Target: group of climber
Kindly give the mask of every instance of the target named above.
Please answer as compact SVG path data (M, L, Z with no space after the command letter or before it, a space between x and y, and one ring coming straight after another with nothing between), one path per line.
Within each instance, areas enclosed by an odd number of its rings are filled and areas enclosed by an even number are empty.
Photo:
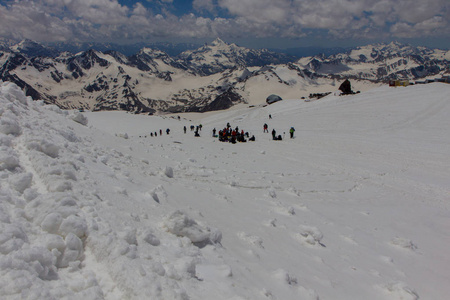
M194 136L196 137L200 137L200 133L198 132L200 132L202 128L202 124L195 126L194 125L190 125L190 131L194 131ZM187 127L185 125L183 128L185 135L187 131ZM194 130L195 128L195 132Z
M272 129L272 139L275 140L281 140L283 139L281 135L277 135L277 134L275 129ZM293 138L294 138L295 127L291 127L289 130L291 140ZM263 131L264 133L268 133L268 125L265 123L263 126Z
M218 137L218 140L222 142L229 142L234 144L237 142L247 142L247 137L249 141L255 141L255 136L253 135L250 137L248 132L244 132L244 130L239 130L239 127L237 126L233 129L230 124L231 123L227 123L226 127L225 127L221 130L219 130L217 136L216 134L216 130L214 127L213 132L213 137Z
M212 131L212 136L217 137L219 141L224 142L236 143L237 142L247 142L247 138L250 141L255 141L255 136L253 135L250 137L249 133L241 129L237 126L233 129L228 121L227 126L217 132L216 127ZM195 126L190 124L190 131L193 131L195 137L200 137L200 132L202 128L202 124ZM276 141L281 141L283 138L281 134L277 134L276 130L273 127L272 132L272 139ZM289 130L290 138L294 138L295 127L291 127ZM263 126L263 133L269 133L268 125L266 122ZM150 136L158 136L158 132L156 131L150 133ZM188 128L185 125L183 128L185 135ZM169 135L171 129L167 128L166 130L166 134ZM164 134L161 128L159 132L160 137ZM268 118L271 119L271 116Z
M154 131L156 132L150 132L150 136L153 137L157 137L158 135L158 131ZM166 130L166 134L169 135L170 131L170 130L168 127ZM163 132L161 128L159 131L159 135L162 136L163 134Z

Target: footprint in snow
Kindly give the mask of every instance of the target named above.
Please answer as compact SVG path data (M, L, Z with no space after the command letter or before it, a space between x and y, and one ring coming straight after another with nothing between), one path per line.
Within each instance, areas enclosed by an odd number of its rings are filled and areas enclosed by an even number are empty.
M406 250L416 251L418 247L410 240L408 239L397 237L390 241L392 245L402 249L408 249Z
M196 277L200 280L213 281L218 282L228 277L232 277L233 273L231 267L228 265L208 265L198 264L195 269L196 275Z
M308 207L304 206L306 205L301 204L297 204L295 205L294 205L296 209L303 211L309 211Z
M294 207L290 206L291 207L286 207L282 206L279 202L279 205L273 210L283 215L292 216L296 214L295 211Z
M394 263L394 262L393 258L392 258L388 256L381 256L380 259L382 261L385 263L390 264Z
M275 218L271 219L270 219L268 223L267 222L266 226L273 227L277 227L277 219Z
M314 289L309 289L302 286L298 286L298 291L299 295L301 295L300 299L311 300L318 300L320 299L318 294L317 293Z
M317 228L313 226L303 225L301 225L299 231L298 236L303 243L314 246L319 245L323 247L327 247L321 242L323 235L321 231Z
M168 195L167 194L167 193L162 185L159 185L150 191L148 193L155 202L160 203L161 203L161 200L166 200Z
M393 282L395 283L390 283L382 287L385 293L389 294L389 295L394 297L390 299L407 300L417 300L419 299L419 295L411 288L404 283L402 282Z
M282 269L277 269L272 275L275 279L282 283L290 285L297 285L298 283L298 281L296 277L291 274L289 274L286 270Z
M268 196L271 198L277 198L277 195L275 189L271 187L271 188L268 189Z
M240 239L248 243L249 244L256 246L259 248L264 249L263 242L262 238L261 238L257 236L248 234L244 232L240 232L237 234Z
M343 240L349 243L349 244L358 245L358 244L353 238L349 236L341 235L342 240Z

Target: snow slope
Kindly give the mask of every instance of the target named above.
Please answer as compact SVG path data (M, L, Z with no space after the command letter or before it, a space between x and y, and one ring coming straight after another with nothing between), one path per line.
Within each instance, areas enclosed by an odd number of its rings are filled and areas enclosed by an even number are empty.
M316 101L284 100L269 106L246 107L214 113L166 117L134 115L121 112L77 113L31 101L12 83L1 83L0 91L0 293L4 299L351 299L446 299L450 293L450 259L447 252L450 247L450 156L450 84L433 84L395 88L382 87L356 95L341 97L331 95ZM237 144L222 143L211 136L212 128L220 129L228 123L255 135L257 141ZM264 123L285 137L283 141L272 141L269 133L261 132ZM201 136L196 138L188 127L203 124ZM289 139L288 130L292 126L296 127L295 139Z

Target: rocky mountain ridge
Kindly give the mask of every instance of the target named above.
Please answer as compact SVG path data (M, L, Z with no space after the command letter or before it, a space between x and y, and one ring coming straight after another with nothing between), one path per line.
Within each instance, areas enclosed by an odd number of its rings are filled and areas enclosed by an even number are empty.
M290 57L265 50L252 50L218 40L194 50L186 51L174 57L160 50L145 47L134 55L128 56L113 50L103 52L90 50L75 54L60 52L31 41L24 41L14 46L4 46L0 52L0 79L15 82L31 97L66 109L81 108L92 110L125 110L138 113L199 112L228 108L239 103L263 103L269 94L278 93L284 98L299 98L311 91L336 90L337 81L351 79L362 85L379 85L393 79L415 79L449 74L450 51L407 46L396 43L372 45L356 48L348 52L328 56L320 55L294 60Z
M346 53L340 53L326 57L322 55L317 55L312 57L302 58L298 62L301 66L310 71L320 74L337 74L355 79L360 79L380 81L386 81L399 79L408 80L413 80L440 74L449 74L450 51L405 45L395 42L388 44L382 44L370 45L362 47L358 47Z

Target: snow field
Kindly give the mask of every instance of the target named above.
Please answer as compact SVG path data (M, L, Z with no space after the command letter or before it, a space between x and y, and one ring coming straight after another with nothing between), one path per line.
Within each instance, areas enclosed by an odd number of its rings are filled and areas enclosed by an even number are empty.
M446 283L449 279L447 250L450 245L448 233L449 217L448 152L450 145L448 131L449 87L445 85L418 86L401 89L382 88L346 98L332 96L316 101L287 100L267 107L241 108L202 116L183 115L179 122L176 117L140 116L121 112L75 113L31 101L14 85L2 82L0 93L0 227L0 293L7 299L59 299L63 298L120 299L444 299L450 292ZM211 137L212 128L220 129L228 122L256 136L256 142L232 144L222 143ZM265 122L282 134L292 126L296 127L295 138L275 142L261 130ZM195 139L192 132L183 133L182 127L202 123L201 137ZM158 138L148 135L158 130Z

